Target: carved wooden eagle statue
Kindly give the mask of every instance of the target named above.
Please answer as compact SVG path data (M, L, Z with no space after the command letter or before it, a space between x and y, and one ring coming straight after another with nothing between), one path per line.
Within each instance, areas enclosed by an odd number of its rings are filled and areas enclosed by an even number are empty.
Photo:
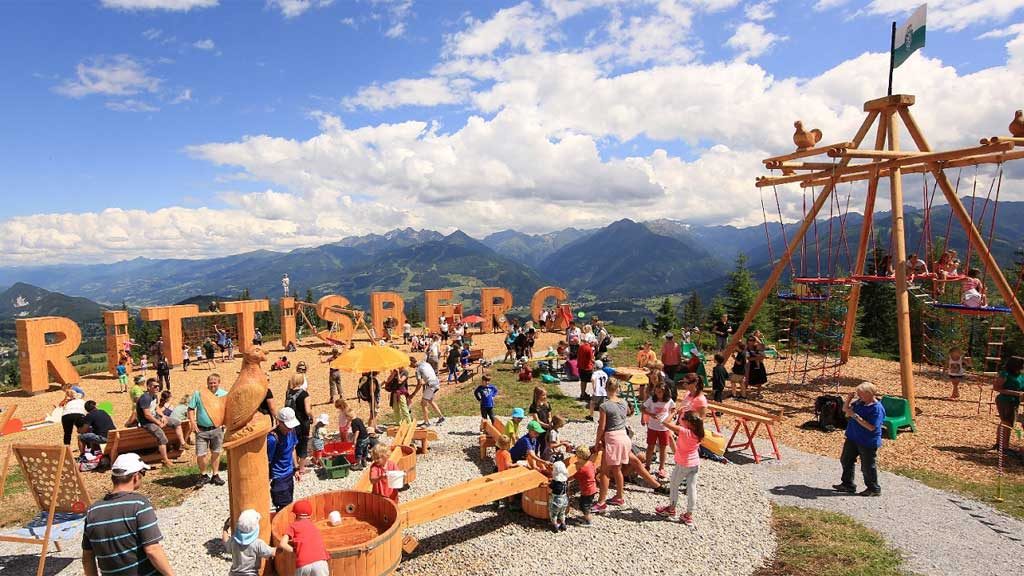
M822 132L818 129L813 129L809 131L804 130L802 122L798 120L794 123L795 129L793 140L798 149L806 149L812 147L822 139Z
M1014 118L1009 127L1009 131L1012 136L1020 138L1024 136L1024 110L1017 110Z

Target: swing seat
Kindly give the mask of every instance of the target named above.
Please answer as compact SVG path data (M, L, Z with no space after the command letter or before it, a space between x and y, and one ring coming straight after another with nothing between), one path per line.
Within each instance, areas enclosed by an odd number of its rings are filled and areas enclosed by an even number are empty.
M985 316L999 314L1005 314L1011 312L1010 308L1002 306L969 307L963 304L947 303L934 303L930 305L935 308L950 310L964 315L977 316Z
M916 432L916 426L913 421L909 409L909 402L904 398L893 396L882 396L881 402L886 414L883 424L883 430L885 435L891 440L896 440L899 428L909 427L912 432Z

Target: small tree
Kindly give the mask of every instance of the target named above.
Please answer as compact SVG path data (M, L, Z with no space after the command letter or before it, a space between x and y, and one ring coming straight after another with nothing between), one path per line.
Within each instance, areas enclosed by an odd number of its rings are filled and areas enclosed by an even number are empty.
M657 333L664 333L675 329L678 325L675 309L670 299L667 296L663 301L658 310L655 317L654 328Z
M698 293L694 289L691 293L683 305L682 310L682 317L683 325L688 328L699 327L703 326L703 307Z
M406 319L410 325L414 326L418 326L423 320L422 316L418 307L416 304L410 304L405 310Z
M650 330L650 325L646 317L642 317L638 325L638 328L646 332Z

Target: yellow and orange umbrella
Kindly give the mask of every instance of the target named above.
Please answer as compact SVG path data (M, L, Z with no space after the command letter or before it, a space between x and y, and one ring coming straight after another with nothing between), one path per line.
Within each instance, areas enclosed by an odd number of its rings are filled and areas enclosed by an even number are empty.
M340 357L332 361L330 367L352 373L385 372L395 369L409 366L409 355L397 349L385 346L368 346L347 351Z

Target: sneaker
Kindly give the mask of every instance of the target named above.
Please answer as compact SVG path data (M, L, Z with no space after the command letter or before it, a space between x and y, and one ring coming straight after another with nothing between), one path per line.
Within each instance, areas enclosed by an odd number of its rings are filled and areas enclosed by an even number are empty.
M436 423L438 425L443 425L446 420L447 419L443 416L439 417Z
M670 488L665 485L661 485L653 489L653 493L663 495L670 495Z
M582 526L589 527L593 525L592 521L587 519L583 519L578 523Z
M607 509L607 504L602 502L593 504L591 512L596 513L604 513Z
M420 427L426 428L431 427L431 424L429 420L423 422L418 425Z
M851 494L856 492L855 486L840 483L840 484L833 485L833 489L840 492L847 493Z
M680 521L684 524L689 526L693 526L693 521L691 513L683 513L680 517Z
M877 497L881 495L881 490L873 490L867 487L866 489L858 493L858 495L863 496L873 497Z
M559 526L557 525L552 525L551 528L552 532L558 533L560 530Z
M584 417L586 421L593 422L594 420L593 416L592 415L588 415Z
M217 486L222 486L226 483L225 482L218 474L214 474L210 480L211 483Z
M197 488L203 486L211 481L211 477L208 475L202 474L199 478L196 483Z
M669 479L669 474L663 469L662 469L657 472L656 476L663 481Z
M655 511L657 515L668 518L672 517L676 514L676 510L674 506L667 506L657 507Z
M608 505L617 506L625 505L624 504L624 499L622 498L617 497L613 497L606 501Z
M559 531L565 531L567 528L566 524L564 523L563 523L559 525Z

